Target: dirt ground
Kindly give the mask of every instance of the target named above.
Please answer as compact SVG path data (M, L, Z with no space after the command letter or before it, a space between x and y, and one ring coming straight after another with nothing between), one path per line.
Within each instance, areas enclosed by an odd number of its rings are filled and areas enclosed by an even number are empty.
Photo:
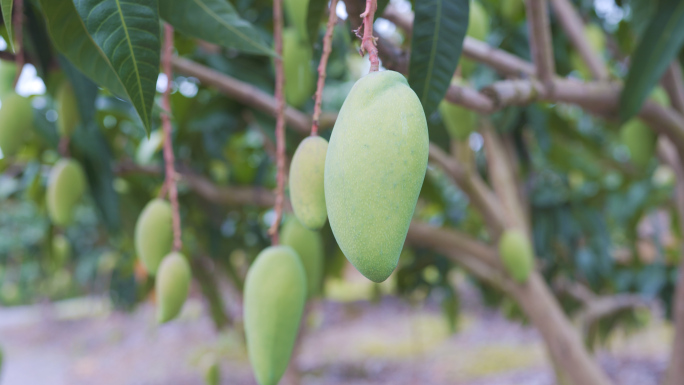
M385 385L554 385L554 378L538 334L534 329L507 321L494 311L482 308L476 300L465 303L459 331L451 336L437 306L425 305L417 309L393 297L386 297L377 305L364 300L341 302L329 300L322 302L309 318L309 330L304 337L296 362L304 385ZM195 298L187 304L180 319L160 327L155 325L153 305L145 304L132 313L110 312L106 301L99 298L83 298L55 304L13 308L0 308L0 344L6 354L0 385L199 385L203 383L200 367L201 358L209 351L221 358L222 384L254 385L241 334L235 331L216 332L200 299ZM599 361L616 383L622 385L656 385L666 366L671 330L665 322L656 319L645 329L631 336L616 335L607 348L598 353Z

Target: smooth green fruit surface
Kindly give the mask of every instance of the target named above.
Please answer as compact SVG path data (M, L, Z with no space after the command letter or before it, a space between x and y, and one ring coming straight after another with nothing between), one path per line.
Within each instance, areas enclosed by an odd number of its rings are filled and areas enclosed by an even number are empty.
M292 247L299 257L306 273L308 290L308 297L313 297L319 294L323 269L324 249L322 237L318 231L309 230L300 223L296 217L292 217L284 224L281 234L280 241L283 245Z
M318 136L310 136L303 140L298 147L292 159L289 176L289 182L290 196L294 213L302 224L312 230L319 229L324 225L327 219L327 213L324 190L324 172L326 155L328 147L328 141Z
M662 86L658 85L653 89L653 90L650 96L650 99L662 106L667 108L670 104L670 100L669 96L666 91Z
M71 136L79 123L80 119L76 96L72 86L68 81L63 82L58 91L56 96L58 117L57 122L57 129L60 136L65 137Z
M64 265L66 261L70 259L72 254L72 249L71 245L69 241L63 234L58 234L52 237L52 255L55 265L60 267Z
M30 100L19 95L11 91L2 98L0 109L0 147L4 157L10 156L15 154L23 143L28 133L32 129L33 121L33 115Z
M172 211L168 202L161 199L155 199L148 203L140 215L137 221L135 231L135 244L136 252L141 261L150 274L154 275L162 259L171 252L173 239L172 220Z
M640 167L645 167L654 155L656 146L657 138L656 134L645 124L635 117L623 125L620 131L620 138L622 142L629 150L632 163Z
M306 275L300 259L290 246L273 246L262 251L251 266L246 277L244 292L244 319L248 353L251 365L258 383L262 385L277 385L289 363L303 313L307 292Z
M426 120L421 103L402 75L393 71L382 71L369 74L357 81L344 102L333 130L326 158L324 178L325 197L330 224L338 244L349 261L365 276L374 282L381 282L388 278L397 265L426 171L428 155L428 133Z
M534 265L534 256L532 247L526 237L520 230L510 229L503 232L499 242L499 250L500 256L505 267L514 280L521 283L526 281Z
M13 91L13 85L14 79L16 75L17 67L15 62L11 61L0 60L0 100L7 94Z
M602 55L606 45L605 33L599 25L593 24L589 24L584 28L584 33L588 41L590 46L595 53L599 55ZM581 74L583 78L591 78L591 72L580 55L576 52L572 52L570 59L572 67L575 69Z
M481 41L485 41L490 31L490 19L488 13L479 1L470 1L469 22L466 35ZM469 77L477 66L476 62L463 58L460 60L461 72L464 77Z
M175 318L180 312L187 297L189 289L191 277L190 267L187 261L183 255L177 252L172 252L163 259L159 267L155 283L156 298L158 302L157 313L157 321L161 324L169 321Z
M468 139L471 133L477 129L477 113L461 106L442 100L439 105L439 109L442 120L449 134L452 139L462 141ZM469 84L462 79L454 78L451 83L461 86L466 86Z
M287 104L297 107L300 107L308 101L312 96L315 89L315 74L311 67L311 63L313 56L312 48L299 38L296 30L290 28L283 30L283 54L282 54L285 78L285 95Z
M72 159L60 159L53 167L49 176L46 196L48 213L52 222L56 225L61 226L68 225L73 219L73 214L74 208L81 198L86 188L86 179L82 168L78 162Z
M305 41L308 40L307 21L307 17L309 0L284 0L284 7L289 27L295 31L300 39Z
M501 16L510 22L515 23L519 22L523 20L525 15L525 7L524 0L501 0L500 5Z

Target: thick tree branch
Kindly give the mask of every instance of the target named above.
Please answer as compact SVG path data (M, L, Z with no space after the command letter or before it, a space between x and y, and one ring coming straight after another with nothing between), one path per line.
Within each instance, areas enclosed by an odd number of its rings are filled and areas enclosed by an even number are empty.
M555 68L548 11L548 5L547 0L525 0L528 20L528 28L531 50L538 77L547 88L553 92L553 80L555 76Z
M605 63L598 52L594 52L584 31L584 25L580 16L573 5L569 0L551 0L554 13L572 43L588 67L592 75L595 80L608 80L609 75Z
M274 97L254 86L231 77L205 66L185 58L179 57L174 57L172 61L175 70L179 73L197 78L200 82L215 87L225 94L247 105L270 114L275 117L277 113L277 105ZM285 110L285 117L289 126L294 129L303 134L308 134L311 127L311 120L307 115L296 109L288 106ZM329 114L323 113L319 122L320 128L325 128L332 127L336 118L336 114Z

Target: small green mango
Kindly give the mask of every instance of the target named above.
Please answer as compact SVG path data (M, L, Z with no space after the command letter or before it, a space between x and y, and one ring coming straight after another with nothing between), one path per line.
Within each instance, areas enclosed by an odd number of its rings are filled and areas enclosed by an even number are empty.
M135 244L136 252L141 261L150 274L155 274L163 257L171 252L173 240L172 217L172 212L171 207L167 201L160 199L154 199L148 203L138 218L135 229Z
M643 167L647 166L649 161L653 158L655 151L657 139L655 132L637 118L633 118L623 125L620 131L620 137L621 141L629 150L632 163L639 167Z
M65 226L72 222L74 208L80 200L86 188L86 180L84 172L82 168L78 162L72 159L61 159L53 166L48 179L48 184L46 198L48 213L52 222L58 226Z
M191 277L190 267L187 261L183 255L177 252L173 252L164 257L159 266L155 284L155 292L158 303L157 310L157 320L160 325L173 319L179 314L188 295Z
M10 61L0 60L0 99L4 98L5 95L9 93L14 92L13 85L17 70L16 62Z
M481 41L485 41L490 31L490 18L486 10L479 1L470 1L469 21L468 28L466 32L466 35ZM462 75L466 78L470 76L477 66L476 62L463 58L460 61Z
M319 232L310 230L303 226L296 217L290 217L283 227L280 238L281 244L292 247L299 257L306 273L309 298L316 296L320 290L323 268L324 251L323 240Z
M284 6L289 28L296 31L297 35L304 41L308 41L308 34L307 17L309 0L284 0Z
M265 249L259 254L247 273L244 291L244 320L248 354L255 377L260 385L277 385L289 363L298 332L306 300L307 291L306 274L299 257L290 246L273 246Z
M328 141L318 136L310 136L303 140L298 147L292 159L289 176L290 197L294 213L299 220L301 224L312 230L320 229L325 224L327 217L324 188L324 172L326 155L328 147Z
M478 117L476 112L455 104L442 100L439 105L439 109L442 120L451 138L454 140L460 141L467 140L471 133L477 129L477 123ZM461 79L455 79L450 83L461 86L469 84Z
M520 22L524 19L525 15L525 7L524 0L502 0L500 4L500 9L502 17L506 20L511 23L516 23Z
M533 268L534 262L534 256L532 247L526 237L521 231L514 229L505 230L500 238L499 243L499 253L505 268L516 282L523 283L527 280L529 275Z
M19 95L11 91L2 98L0 109L0 147L4 157L15 155L25 140L27 135L32 128L33 124L33 114L30 100Z
M357 81L344 102L333 130L326 158L324 177L325 197L330 225L341 249L349 261L365 276L374 282L381 282L388 278L397 265L426 172L429 142L426 118L420 101L403 76L395 71L372 72Z
M71 245L69 241L63 234L58 234L52 237L52 254L53 260L55 265L59 267L63 266L71 257L72 253L72 249Z
M202 365L204 372L204 379L206 385L220 385L220 368L215 356L212 354L204 357L202 361Z
M311 63L313 56L312 48L300 39L296 30L290 28L283 30L283 54L282 54L285 78L285 95L287 104L296 107L300 107L306 103L312 96L315 90L315 72L312 70Z
M657 85L653 90L650 96L650 99L654 101L656 103L664 107L668 107L670 104L670 99L668 94L665 89L661 86Z
M75 93L72 86L68 81L64 81L61 85L57 92L56 98L58 115L57 124L57 129L60 136L65 137L69 137L72 135L80 121L80 117Z
M606 40L604 31L598 24L589 24L584 28L584 33L588 41L590 46L595 53L599 55L602 55L606 47ZM582 78L587 79L591 78L591 72L580 55L576 52L572 52L570 58L572 67L578 71L582 76Z

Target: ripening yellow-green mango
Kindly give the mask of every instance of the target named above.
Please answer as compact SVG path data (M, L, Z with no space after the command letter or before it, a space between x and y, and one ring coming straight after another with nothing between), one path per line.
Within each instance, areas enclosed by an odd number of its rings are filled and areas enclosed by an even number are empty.
M69 137L72 135L80 121L79 113L76 96L72 86L68 81L64 81L60 86L57 92L56 98L58 118L57 121L57 129L60 136L65 137Z
M25 140L27 135L32 128L33 124L33 114L30 100L10 91L0 100L0 147L4 157L15 155Z
M490 31L490 18L486 10L478 0L470 1L469 20L468 28L466 34L468 36L481 41L485 41ZM476 67L476 63L470 59L461 58L460 62L462 75L466 78L470 76Z
M327 219L327 213L324 190L324 172L328 141L318 136L310 136L303 140L298 147L292 159L289 176L289 190L294 213L301 224L312 230L320 229L325 223Z
M136 252L141 261L150 274L155 275L159 266L164 257L171 252L173 240L172 219L172 212L171 207L167 201L160 199L154 199L147 204L138 218L135 229L135 246Z
M381 282L388 278L396 266L404 243L426 172L429 142L426 118L420 101L403 76L395 71L372 72L358 80L349 93L341 109L334 127L327 152L324 176L324 190L329 221L335 237L341 249L349 261L365 276L374 282Z
M291 217L286 222L282 229L280 236L280 241L282 245L289 246L296 252L300 259L306 273L309 298L316 296L320 290L322 276L323 272L324 252L323 239L318 231L311 230L303 226L296 217Z
M309 45L299 37L296 30L289 28L283 31L283 53L282 55L285 78L285 97L288 104L295 107L300 107L306 103L312 96L315 90L315 85L316 77L311 65L313 54L311 46Z
M306 273L296 252L290 246L273 246L265 249L259 254L247 273L244 291L244 320L248 354L251 365L257 381L261 385L277 385L288 366L299 328L307 295Z
M307 21L307 17L309 0L284 0L284 7L289 27L297 32L297 35L303 40L308 40Z
M159 266L155 283L155 290L157 301L157 320L160 325L173 319L179 314L188 295L191 277L190 267L187 261L183 255L177 252L173 252L164 257Z
M498 246L501 259L506 269L515 281L523 284L527 279L534 266L534 255L532 247L524 233L515 229L509 229L504 232L500 238Z
M51 220L56 226L64 226L70 224L73 219L73 212L75 207L80 200L86 188L86 180L85 175L81 166L78 162L72 159L60 159L53 167L49 176L46 197L48 213Z

